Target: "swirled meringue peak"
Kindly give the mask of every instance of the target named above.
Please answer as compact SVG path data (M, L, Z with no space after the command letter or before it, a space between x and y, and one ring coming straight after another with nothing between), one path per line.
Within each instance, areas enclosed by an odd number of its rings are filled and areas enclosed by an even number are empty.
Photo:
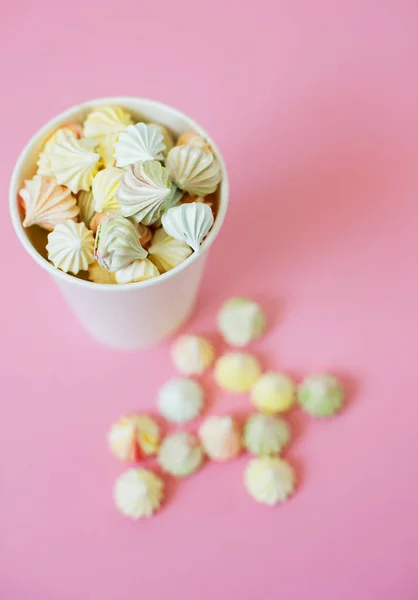
M162 217L162 225L165 231L171 236L177 240L186 242L195 252L198 252L202 241L206 236L210 230L214 222L213 214L211 209L208 205L201 203L191 203L189 204L183 204L169 209Z
M93 233L87 228L83 222L77 223L71 220L66 221L66 222L56 225L55 229L48 235L48 243L46 247L48 252L48 258L56 267L67 273L77 274L80 270L84 271L88 270L90 264L94 263L94 240Z
M74 139L78 139L82 137L82 127L76 124L67 125L60 128L46 140L43 150L40 154L37 163L38 168L37 173L41 175L51 175L50 160L52 149L55 143L61 138Z
M25 187L20 190L19 194L22 200L25 211L25 218L23 222L23 227L29 227L33 225L37 225L51 232L57 224L62 223L70 219L75 219L79 213L79 209L76 205L76 200L68 188L57 184L56 180L51 177L44 176L37 174L30 180L25 180Z
M188 144L175 147L171 149L167 156L166 165L169 171L171 179L175 182L177 186L193 195L204 196L215 192L221 179L221 172L219 164L212 154L197 147Z
M98 169L98 162L101 156L94 152L96 141L82 138L78 139L65 136L62 132L58 132L56 143L51 147L50 162L51 171L59 184L66 185L74 194L81 190L88 191L91 187L94 176Z
M104 107L97 108L90 112L84 123L84 136L87 138L101 138L109 134L116 134L122 131L133 122L129 113L120 107L116 106L106 106Z
M123 173L122 169L115 167L108 167L98 172L93 179L92 188L95 210L97 212L119 213L120 205L116 198L116 192L119 186L121 177Z
M116 281L118 284L122 284L143 281L157 277L160 274L156 266L148 259L138 259L128 265L115 273Z
M183 241L177 240L165 232L163 228L160 228L155 231L149 250L149 258L156 266L161 273L164 273L179 265L191 255L192 251L188 244Z
M102 267L111 272L119 271L131 263L138 259L145 259L148 253L141 245L138 232L134 225L126 218L120 215L108 215L102 222L97 231L94 250L96 259Z
M126 217L131 217L138 223L142 223L148 225L155 223L161 216L171 196L172 183L169 179L168 171L158 161L153 160L142 163L138 163L133 166L129 166L122 176L119 187L116 194L116 198L120 204L121 213Z
M166 147L164 140L164 135L158 126L152 125L147 125L144 123L138 123L135 125L131 125L121 132L115 146L115 151L116 165L119 167L124 167L138 163L153 160L163 160Z

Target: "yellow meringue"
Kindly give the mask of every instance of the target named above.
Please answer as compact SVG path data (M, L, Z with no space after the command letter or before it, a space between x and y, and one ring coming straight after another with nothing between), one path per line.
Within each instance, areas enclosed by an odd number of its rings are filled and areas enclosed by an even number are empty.
M245 476L244 478L245 486L250 495L258 502L265 504L269 506L273 506L279 502L283 502L293 493L295 485L295 475L293 470L289 463L276 457L266 456L250 460L245 471Z
M69 138L62 135L62 132L58 132L56 141L51 148L50 157L50 168L58 183L65 185L70 188L73 193L77 193L81 190L88 191L91 187L94 176L98 169L99 154L95 153L94 150L96 143L94 140Z
M94 237L91 231L87 228L83 222L77 223L71 220L69 220L57 225L52 232L48 234L48 243L46 247L49 260L58 268L67 273L70 272L76 275L81 270L85 271L94 261Z
M193 195L204 196L215 192L221 180L221 172L219 164L212 154L201 149L190 145L183 145L172 148L168 153L166 161L166 165L171 177L179 188L188 192Z
M56 180L52 177L44 176L37 174L30 180L25 180L25 186L19 192L25 211L25 218L23 222L23 227L28 227L36 225L51 232L57 224L63 223L70 219L76 219L80 209L76 205L76 200L68 188L57 184Z
M145 517L149 517L154 513L160 509L164 495L164 484L162 480L150 470L133 468L126 471L120 475L116 481L114 488L114 498L117 509L124 515L135 520Z
M121 269L115 272L115 276L117 284L123 284L143 281L157 277L160 273L153 263L147 259L138 259Z
M96 283L107 284L116 284L116 279L115 274L108 271L102 267L95 261L94 263L90 265L88 273L89 280Z
M107 437L108 442L111 452L117 457L122 460L133 462L145 457L156 455L160 442L160 430L157 423L150 416L143 414L135 414L128 416L124 416L112 425Z
M182 335L177 339L172 348L172 358L175 365L179 372L185 375L200 375L210 367L213 362L215 353L212 344L206 339L202 337L194 335Z
M107 106L96 108L89 113L84 123L84 136L87 138L92 138L99 139L109 134L116 134L124 130L128 125L132 124L132 119L129 113L120 107L118 106Z
M192 250L186 242L171 237L163 228L160 228L155 231L150 247L148 248L149 254L149 258L156 266L161 273L164 273L179 265L192 254Z
M92 191L94 199L94 206L97 213L107 212L108 213L119 213L120 205L116 198L116 192L119 186L121 177L123 173L122 169L115 167L108 167L98 172L93 179L92 187Z
M199 148L206 151L212 151L207 141L201 136L197 133L192 131L193 132L187 132L179 136L176 145L179 146L184 145L188 145Z
M290 440L290 430L288 424L282 419L273 415L268 415L257 413L249 417L244 427L244 434L243 439L245 448L250 452L257 455L271 455L278 454L282 449Z
M187 432L179 432L167 436L163 441L159 449L158 456L159 463L165 472L175 477L185 477L197 471L202 464L204 457L204 452L202 447L195 435Z
M264 333L265 327L265 317L261 308L256 302L243 298L232 298L222 306L218 316L218 327L223 337L228 344L238 347L243 347L247 345L252 341L260 337Z
M110 133L101 138L96 148L96 152L100 154L102 162L105 167L114 167L116 164L116 160L114 156L115 146L118 139L118 134L114 134Z
M77 197L77 201L80 211L79 217L81 221L83 221L88 228L95 213L93 195L92 190L88 191L82 191L78 193Z
M241 436L238 426L230 416L214 416L206 419L199 428L199 436L206 453L213 461L223 461L228 460L236 456L240 453L242 447Z
M264 413L269 414L287 411L295 404L295 387L290 377L281 373L269 372L262 375L254 385L251 391L251 401L257 409Z
M229 352L220 357L216 362L214 375L216 381L221 388L232 393L241 393L248 392L254 385L261 375L261 368L257 359L252 354L241 352Z
M54 145L57 141L57 139L77 139L81 138L82 130L80 126L74 124L72 125L64 126L60 128L53 134L49 137L45 143L43 150L40 154L37 163L38 168L37 173L41 175L52 175L51 171L50 160L51 152Z

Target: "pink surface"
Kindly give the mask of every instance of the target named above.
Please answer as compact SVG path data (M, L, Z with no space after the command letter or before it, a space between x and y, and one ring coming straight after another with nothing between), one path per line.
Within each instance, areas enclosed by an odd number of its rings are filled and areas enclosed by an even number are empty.
M73 1L65 8L53 1L12 3L1 23L1 173L3 204L2 262L0 464L0 596L1 600L149 599L250 600L351 600L355 597L382 600L417 599L418 503L417 385L418 295L417 272L418 9L415 1L213 1L205 5L187 0L156 2ZM315 422L293 414L295 440L286 456L296 465L300 484L290 503L272 510L255 504L243 491L242 478L246 457L226 465L211 465L189 480L169 488L169 502L157 518L137 524L121 518L112 505L111 487L122 467L108 453L104 437L110 423L122 413L139 408L154 410L156 389L173 371L166 346L143 354L120 354L97 345L81 331L49 277L31 261L15 238L7 219L7 184L18 152L42 123L71 104L93 97L120 94L154 97L182 109L204 125L218 142L228 163L231 182L231 206L225 227L211 254L197 310L187 330L213 332L215 311L224 299L235 294L251 295L265 302L271 322L270 333L256 349L266 363L299 376L316 369L331 369L344 378L350 395L346 412L330 422ZM249 402L220 394L209 383L211 411L244 413Z

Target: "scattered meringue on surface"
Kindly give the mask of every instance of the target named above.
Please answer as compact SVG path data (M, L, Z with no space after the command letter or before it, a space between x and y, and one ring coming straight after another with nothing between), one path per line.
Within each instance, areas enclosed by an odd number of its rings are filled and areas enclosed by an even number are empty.
M287 461L274 457L265 456L250 460L246 468L244 478L245 486L250 495L258 502L271 506L284 501L293 493L295 485L295 475L293 469Z
M240 453L242 446L241 434L238 426L231 416L213 416L207 418L201 425L199 429L199 436L205 451L209 458L215 461L226 461L236 456Z
M189 245L195 252L199 251L201 243L212 227L214 220L212 210L206 204L200 203L191 203L189 204L183 204L171 208L162 215L162 224L165 231L176 240L183 241Z
M204 457L204 451L196 436L187 432L178 432L167 436L163 441L159 449L158 456L159 463L165 472L175 477L185 477L197 471L202 464Z
M148 249L149 254L149 258L155 265L158 269L160 273L164 273L179 265L187 259L192 254L192 250L189 245L182 241L177 240L168 234L163 228L160 228L155 231L151 244ZM141 243L143 246L142 239L141 239Z
M246 449L253 454L262 456L265 455L274 455L279 453L282 449L290 441L290 430L288 424L282 419L273 415L268 415L257 413L250 416L246 422L244 427L243 442Z
M265 327L265 318L264 313L260 306L255 302L244 298L232 298L222 306L218 316L218 328L226 342L231 345L237 347L243 347L260 337L264 333Z
M257 359L251 354L244 352L228 352L216 360L214 376L217 383L222 389L232 393L244 393L249 391L254 385L261 375L261 367Z
M145 457L156 455L160 442L160 430L158 424L148 415L136 415L124 416L112 425L107 437L109 446L112 453L118 458L125 461L135 462Z
M74 194L81 190L88 191L91 187L93 179L98 170L100 155L94 152L96 141L83 138L79 139L62 136L58 131L57 139L51 148L50 157L50 168L58 183L67 186Z
M119 167L125 167L142 162L163 160L166 147L162 131L154 125L148 125L144 123L138 123L135 125L131 125L121 132L115 145L114 155L116 159L116 165Z
M25 187L19 191L19 195L22 200L25 211L25 217L23 221L23 226L28 227L36 225L51 232L57 224L61 224L70 219L76 220L80 210L76 203L76 199L66 187L57 184L55 178L40 175L36 175L30 180L25 180Z
M159 392L157 402L160 413L169 421L177 423L184 423L194 419L202 412L204 401L204 395L203 390L199 383L191 379L184 377L171 379L164 384Z
M291 378L284 374L273 372L268 372L260 376L251 391L251 400L254 406L263 413L269 414L287 411L295 404L295 387Z
M99 265L95 260L89 267L88 274L89 280L96 283L107 284L117 284L116 280L115 273L110 272L105 269Z
M114 498L116 506L122 514L135 520L145 517L149 517L154 513L160 509L164 495L164 484L162 480L150 470L133 468L127 470L119 476L115 483L114 490Z
M57 225L52 232L48 234L48 243L46 247L48 252L48 258L57 268L67 273L77 274L80 270L84 271L88 270L90 264L94 263L94 238L92 232L87 228L83 222L76 224L73 220L69 220Z
M167 156L166 165L171 177L179 188L193 195L202 196L213 193L216 189L221 180L221 172L219 164L212 154L192 145L181 145L175 147L170 150Z
M172 346L172 359L178 371L185 375L200 375L210 367L213 362L215 354L212 344L205 338L195 335L181 335Z
M114 272L119 271L136 260L146 258L148 253L141 245L138 233L134 225L127 219L119 215L108 215L101 223L97 231L95 243L95 256L99 264L109 271Z
M84 123L84 136L87 138L101 139L110 134L117 134L126 129L126 127L132 124L132 120L130 114L125 110L119 106L106 106L102 107L98 107L89 113Z
M330 417L339 412L342 407L344 399L344 390L340 382L335 376L325 373L318 373L305 378L298 387L297 394L298 402L306 412L315 417Z
M148 280L157 277L160 273L153 263L147 259L138 259L121 269L115 272L115 276L117 284L123 284Z
M116 198L116 192L119 186L123 171L115 167L108 167L98 172L93 179L92 187L92 191L94 199L94 206L97 213L107 212L108 213L119 213L120 205Z

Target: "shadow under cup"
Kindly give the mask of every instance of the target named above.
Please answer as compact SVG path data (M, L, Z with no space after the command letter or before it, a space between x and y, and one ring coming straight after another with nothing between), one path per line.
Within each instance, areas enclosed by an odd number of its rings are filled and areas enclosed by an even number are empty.
M181 112L161 103L145 99L125 97L113 97L89 101L65 111L50 121L34 135L22 152L13 171L10 187L10 213L17 236L31 257L52 276L72 309L86 330L97 340L107 345L122 349L143 349L152 346L173 333L187 321L195 304L209 248L216 238L224 220L228 202L228 182L225 164L216 145L208 135L198 124ZM196 131L208 140L221 167L222 179L217 192L217 213L214 226L202 244L199 253L194 253L178 267L154 279L141 282L118 285L97 284L62 272L46 260L43 248L47 234L36 227L25 229L22 224L23 214L18 201L18 192L23 187L25 179L30 179L36 173L36 162L46 140L55 130L64 125L83 121L91 108L106 105L119 105L129 110L136 120L159 123L167 127L177 136L188 131Z

